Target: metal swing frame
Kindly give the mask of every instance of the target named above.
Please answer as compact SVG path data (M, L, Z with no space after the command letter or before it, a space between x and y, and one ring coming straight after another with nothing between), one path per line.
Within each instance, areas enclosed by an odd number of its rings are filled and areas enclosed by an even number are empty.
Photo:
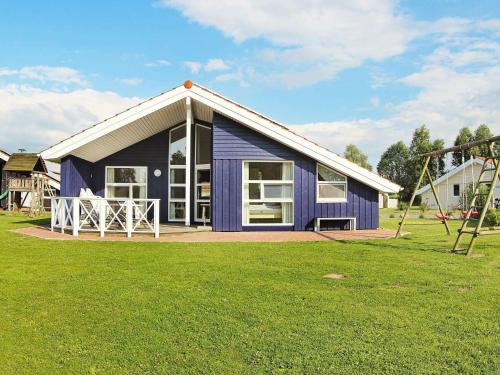
M484 235L500 234L500 228L496 228L485 230L481 229L497 183L500 179L500 155L495 148L495 143L500 141L500 136L496 136L488 139L468 143L448 148L427 153L420 155L424 160L423 167L419 178L410 200L409 204L404 213L396 234L395 239L401 236L410 209L416 197L416 193L422 184L425 175L427 176L440 213L443 219L442 222L445 226L447 235L451 234L446 218L437 193L435 189L434 184L429 168L429 164L432 157L441 155L456 151L463 151L476 146L487 144L488 148L487 155L484 155L484 162L476 184L473 190L473 195L465 217L459 230L452 252L465 252L467 256L471 255L477 237ZM482 195L480 192L480 184L490 183L490 187L486 195L486 203L482 208L477 223L474 229L467 229L467 226L470 221L473 210L477 208L476 203L478 196ZM492 164L494 168L494 176L491 181L483 181L482 179L485 172L492 169L487 169ZM459 249L462 238L465 233L473 235L465 249Z

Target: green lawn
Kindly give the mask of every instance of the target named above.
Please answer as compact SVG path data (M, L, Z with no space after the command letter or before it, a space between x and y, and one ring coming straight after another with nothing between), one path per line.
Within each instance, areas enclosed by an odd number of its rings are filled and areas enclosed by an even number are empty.
M445 236L441 225L407 226L414 233L402 239L344 242L257 244L194 244L46 241L19 236L7 230L32 224L27 217L8 217L0 214L0 374L37 373L218 373L345 373L489 373L500 373L500 236L489 236L477 240L476 252L486 256L473 259L443 251L451 247L452 238ZM346 275L342 280L324 279L324 275L334 272ZM382 220L384 227L395 227L398 219Z

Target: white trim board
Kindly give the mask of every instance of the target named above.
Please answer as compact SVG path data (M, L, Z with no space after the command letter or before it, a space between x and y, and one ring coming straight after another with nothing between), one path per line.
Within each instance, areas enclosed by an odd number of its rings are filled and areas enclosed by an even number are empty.
M233 120L310 157L323 164L345 175L355 179L381 192L393 193L400 191L400 186L374 173L363 168L339 155L320 146L293 132L284 126L250 109L211 91L194 83L190 89L182 85L118 114L79 133L43 151L42 155L45 159L58 161L72 153L79 148L115 131L139 119L188 97L194 101L193 105L204 105L221 114Z
M6 162L9 160L10 156L9 154L1 150L0 151L0 159Z

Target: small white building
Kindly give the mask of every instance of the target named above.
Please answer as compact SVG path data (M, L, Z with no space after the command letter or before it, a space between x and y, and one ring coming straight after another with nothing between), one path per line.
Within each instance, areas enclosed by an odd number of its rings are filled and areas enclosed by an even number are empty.
M387 193L379 193L379 208L397 208L398 206L399 201L397 197L392 196Z
M485 160L478 158L468 160L463 164L451 170L434 181L434 185L443 209L448 210L457 209L461 209L460 205L462 200L461 198L470 184L476 184ZM429 184L417 190L416 194L421 196L422 203L428 204L430 208L437 209L438 207L431 188ZM492 163L483 176L482 181L491 181L494 176L494 168ZM497 181L492 200L492 205L496 199L500 199L500 181ZM486 187L491 185L485 183Z

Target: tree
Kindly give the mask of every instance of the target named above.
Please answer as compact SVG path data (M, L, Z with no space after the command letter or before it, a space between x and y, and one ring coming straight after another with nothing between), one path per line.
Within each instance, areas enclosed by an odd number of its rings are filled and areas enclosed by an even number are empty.
M405 192L404 196L407 200L414 190L422 170L423 164L422 154L435 150L443 148L444 142L441 140L431 141L430 132L428 128L424 125L423 125L414 131L413 136L409 150L409 157L406 166L408 180L405 185ZM444 170L444 161L445 155L434 157L429 165L429 170L433 179L437 178ZM424 177L423 184L429 181ZM416 204L418 204L418 196Z
M400 185L404 188L401 194L401 198L406 198L407 193L406 184L408 180L407 171L407 165L409 157L409 148L401 141L393 144L383 153L377 166L377 170L380 175Z
M455 146L471 142L475 139L471 131L468 127L463 127L459 132L455 140L454 145ZM462 164L462 151L456 151L452 153L452 160L451 164L454 166L458 166ZM471 149L463 150L464 161L469 160L471 155Z
M353 144L348 144L350 145L347 145L344 153L344 157L349 160L371 171L373 167L369 164L368 160L368 156L361 151L358 147Z
M439 177L446 173L446 155L440 155L432 157L429 167L431 174L434 179ZM432 144L432 151L440 150L444 150L444 139L436 139Z
M474 133L474 141L478 141L486 139L493 137L493 135L491 131L487 125L483 124L478 126ZM486 144L479 146L473 148L472 151L473 155L478 156L483 156L487 155L488 151L488 147Z

